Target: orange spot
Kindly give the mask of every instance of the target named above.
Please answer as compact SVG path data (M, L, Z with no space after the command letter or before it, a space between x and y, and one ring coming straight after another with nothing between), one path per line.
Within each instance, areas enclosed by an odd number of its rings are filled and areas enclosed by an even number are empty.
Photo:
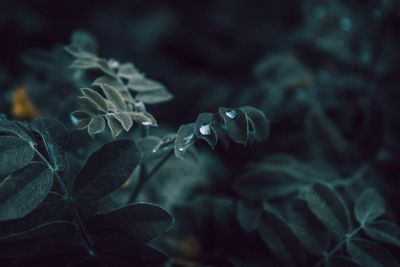
M12 108L11 112L12 114L15 118L26 119L32 119L38 116L38 112L29 98L28 92L26 88L24 87L20 87L15 89L14 90L12 96Z

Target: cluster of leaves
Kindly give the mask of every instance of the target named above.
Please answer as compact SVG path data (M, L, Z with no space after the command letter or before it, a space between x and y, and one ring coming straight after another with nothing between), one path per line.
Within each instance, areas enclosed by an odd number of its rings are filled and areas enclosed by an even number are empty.
M26 266L39 266L43 256L47 257L47 264L59 265L68 263L72 266L83 266L89 264L110 264L114 266L126 264L145 266L153 266L164 263L169 259L166 255L145 243L166 231L171 227L173 220L171 215L161 207L145 203L127 203L123 205L108 205L106 210L104 203L108 201L107 196L122 185L130 176L141 160L141 153L132 140L120 140L105 144L91 155L80 169L68 155L68 132L61 122L54 119L39 118L28 124L9 121L3 116L0 121L0 178L0 223L1 227L0 240L1 251L0 256L2 264L18 264Z
M237 219L243 230L249 233L257 232L268 248L276 257L281 266L365 266L369 267L388 266L399 266L399 260L389 251L395 246L400 246L400 228L392 221L380 218L386 211L385 204L383 198L374 188L365 189L355 200L353 213L349 213L347 201L338 193L337 189L355 184L363 178L368 171L368 167L362 166L352 177L342 178L335 172L321 172L314 168L310 168L310 164L302 164L291 157L280 155L270 158L261 164L256 164L236 181L234 188L242 198L237 205Z
M135 122L141 125L156 126L157 122L151 114L146 111L145 104L155 104L164 102L169 100L173 97L166 88L160 83L147 78L143 73L139 72L135 66L131 63L120 63L114 59L107 60L96 56L96 43L91 36L81 31L77 31L72 34L71 44L65 46L65 50L75 58L70 67L78 69L96 69L106 74L94 80L92 84L101 88L103 95L93 89L87 88L82 88L81 91L83 95L78 98L78 102L82 110L76 111L72 114L77 120L76 124L78 128L85 129L87 128L89 133L92 137L96 134L102 133L105 129L106 121L114 139L124 130L129 131Z

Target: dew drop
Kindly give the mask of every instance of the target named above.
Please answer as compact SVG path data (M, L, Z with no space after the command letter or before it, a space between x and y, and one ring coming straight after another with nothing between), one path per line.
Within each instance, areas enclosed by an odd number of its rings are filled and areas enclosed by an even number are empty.
M230 119L234 119L236 117L237 113L235 110L232 110L228 111L225 113L227 117L232 118Z
M153 125L154 124L150 121L146 121L142 122L142 125L149 126L149 125Z
M72 123L72 124L76 126L78 122L78 119L76 118L71 114L70 115L70 119Z
M211 129L209 124L204 124L200 126L199 130L202 135L210 135L211 133Z
M114 69L118 68L120 64L119 63L118 61L114 59L110 59L107 63L110 68Z
M179 147L179 151L184 151L185 149L181 147L180 149Z

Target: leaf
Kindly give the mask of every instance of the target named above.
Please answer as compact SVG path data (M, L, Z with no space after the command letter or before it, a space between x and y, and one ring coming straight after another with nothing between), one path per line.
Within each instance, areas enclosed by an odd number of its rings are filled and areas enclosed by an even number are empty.
M132 116L127 112L123 112L119 113L115 113L113 114L114 118L118 120L121 124L125 130L125 131L129 131L133 124Z
M379 220L370 223L363 228L363 229L367 236L378 242L388 244L399 246L400 246L400 229L395 223L388 221L383 220Z
M150 126L156 126L158 125L156 120L155 119L150 113L146 112L130 112L130 114L132 118L133 121L140 124Z
M90 119L91 117L91 115L90 114L86 112L81 110L77 110L77 111L72 112L72 115L78 120L86 119Z
M32 140L31 136L25 131L28 130L22 127L18 124L16 122L7 120L5 117L0 117L0 133L7 134L11 134L19 137L34 144L35 144L34 140Z
M380 194L374 189L370 188L363 192L360 196L356 201L355 208L355 215L358 221L362 226L373 221L385 213L385 208L384 201Z
M325 265L327 267L361 267L360 265L355 262L351 259L347 257L341 256L334 256L329 258Z
M99 109L97 106L97 104L87 97L85 96L79 96L77 100L78 102L78 103L82 109L84 111L90 114L99 114Z
M204 140L213 148L214 148L217 143L217 133L214 128L213 125L217 119L214 113L202 113L200 114L199 114L196 120L196 128L195 132L197 137Z
M136 75L136 77L132 77L129 81L127 86L133 90L133 91L140 92L160 91L166 91L166 88L160 83L159 82L148 79L141 75Z
M92 84L93 85L101 87L103 86L107 86L115 89L120 92L126 91L125 90L124 85L122 84L117 80L116 79L109 76L101 76L95 80Z
M235 142L241 144L246 144L248 140L249 136L249 128L248 121L246 115L244 111L240 109L230 109L222 107L218 109L220 115L223 119L228 136Z
M31 123L31 127L35 132L39 133L42 138L50 159L51 163L53 167L56 171L63 171L66 166L65 153L67 149L69 142L69 134L67 130L64 126L59 120L52 118L38 118Z
M153 136L149 136L136 140L136 144L139 149L142 153L142 162L145 162L149 160L158 158L163 154L161 153L157 153L156 147L160 144L161 140L159 137Z
M32 212L46 197L50 191L53 183L53 175L46 165L42 163L34 162L23 169L10 175L0 183L0 221L2 221L20 218Z
M324 252L328 250L329 246L329 235L327 231L310 210L305 201L301 200L295 200L289 208L286 214L287 221L288 221L294 233L297 237L305 249L310 253L314 255L323 255Z
M244 111L246 115L249 122L249 129L250 133L254 136L255 140L259 142L265 139L269 136L270 132L270 127L269 122L265 116L264 113L257 109L253 107L249 106L246 106L239 108Z
M129 140L119 140L107 144L103 146L89 157L76 179L72 191L72 195L75 202L80 205L89 205L94 203L121 186L130 176L138 164L141 158L140 152L133 141Z
M302 248L300 243L288 225L283 219L278 216L273 212L269 210L264 210L262 214L261 221L259 225L259 232L261 237L264 242L274 254L278 256L278 257L282 263L282 266L305 266L305 254Z
M87 119L82 119L77 122L76 126L77 128L83 130L81 129L86 129L91 121L91 119L89 118L85 118Z
M108 84L104 83L99 85L101 86L101 87L108 100L116 106L119 111L126 111L127 109L127 107L124 99L122 95L118 90L118 89Z
M89 88L82 88L81 90L84 95L95 103L98 109L104 112L107 112L108 108L107 103L105 98L97 92Z
M107 121L108 127L109 127L111 132L114 139L123 131L123 128L120 122L112 115L107 115L105 116Z
M97 43L94 37L88 32L84 30L80 29L74 31L71 36L71 43L80 49L86 52L89 52L96 53L97 49Z
M133 64L129 63L124 63L126 64L121 64L118 69L118 76L122 78L129 79L130 79L136 76L141 76L138 71Z
M103 117L101 116L96 116L91 119L89 124L88 125L88 132L91 137L94 138L94 135L98 134L104 131L105 127L105 121Z
M44 223L36 226L30 229L20 232L9 234L5 236L0 237L0 244L2 243L6 243L11 241L15 241L27 239L37 237L48 235L55 233L63 232L67 231L72 232L76 232L76 229L74 224L70 222L64 221L53 221L55 222Z
M136 95L136 99L143 102L147 104L156 104L168 101L172 99L174 97L173 96L170 92L165 89L160 89L158 90L148 91L144 92L140 92Z
M192 124L183 125L178 129L176 138L175 140L174 149L176 157L183 159L184 156L186 151L190 146L194 144L195 140L195 132L194 134L195 128L195 123L190 123Z
M15 219L7 221L0 222L0 238L26 231L35 227L41 224L48 223L54 221L59 220L66 210L66 203L62 195L54 192L50 192L45 199L34 211L20 219Z
M309 189L304 192L304 197L310 209L314 214L324 225L328 230L340 236L346 235L348 229L349 221L349 216L347 208L342 198L329 186L325 184L321 183L314 183Z
M90 57L84 58L83 57L81 58L75 59L69 66L69 68L84 69L94 69L99 67L96 58L88 58ZM71 49L70 51L72 51Z
M173 221L172 216L167 211L160 207L155 205L143 203L137 203L124 206L104 214L99 214L90 219L89 220L86 225L87 230L92 234L97 236L101 235L108 240L108 236L128 236L133 241L139 243L147 242L159 235L166 232L172 225Z
M237 206L237 215L238 221L241 227L247 232L251 232L255 231L258 227L258 224L260 220L261 214L260 207L244 202L246 201L239 200Z
M9 174L22 168L29 164L32 160L35 154L34 150L30 146L27 142L19 138L10 136L0 136L0 178L9 175Z
M395 267L399 267L400 265L396 258L387 250L382 246L373 242L361 239L351 239L347 244L347 251L353 260L359 264L364 267L388 267L386 266Z

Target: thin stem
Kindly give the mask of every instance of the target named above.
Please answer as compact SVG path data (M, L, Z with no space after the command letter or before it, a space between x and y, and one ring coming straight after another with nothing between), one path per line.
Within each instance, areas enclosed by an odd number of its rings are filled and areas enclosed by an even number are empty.
M34 151L48 167L56 178L56 180L61 189L63 197L67 203L70 208L71 208L72 214L75 220L75 225L80 233L82 237L85 241L87 245L89 255L94 256L95 254L93 244L89 237L89 236L86 231L83 223L79 214L79 212L74 204L67 188L62 179L58 173L51 164L44 156L35 146L30 140L29 143L31 147Z
M150 170L146 176L144 176L140 175L139 178L138 183L135 189L132 193L130 197L128 202L130 203L134 201L136 201L135 200L146 183L150 180L150 178L156 174L159 170L167 161L173 154L173 149L169 150L166 155Z
M345 238L338 243L331 251L324 255L324 259L323 257L315 266L316 267L322 266L324 262L328 260L331 257L338 251L339 251L342 246L345 245L348 240L352 240L350 239L357 234L363 227L361 224L359 227L358 227L350 233L345 235Z

